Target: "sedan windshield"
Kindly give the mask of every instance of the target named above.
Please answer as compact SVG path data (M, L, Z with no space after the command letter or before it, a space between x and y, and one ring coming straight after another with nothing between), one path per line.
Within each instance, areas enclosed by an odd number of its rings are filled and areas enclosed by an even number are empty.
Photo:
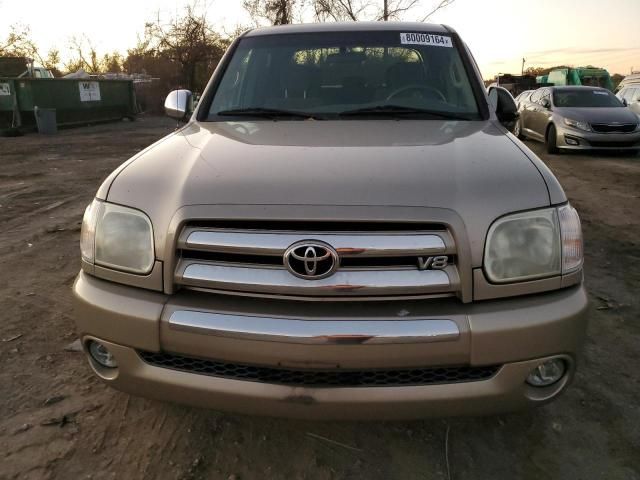
M604 89L574 89L566 90L554 90L553 95L554 105L558 107L579 108L599 108L621 107L625 106L618 100L618 98L609 91Z
M481 118L468 75L453 39L446 34L386 32L336 32L249 36L240 41L217 88L209 109L208 119L228 121L234 117L297 120L308 118L319 119L363 119L383 117L472 120Z

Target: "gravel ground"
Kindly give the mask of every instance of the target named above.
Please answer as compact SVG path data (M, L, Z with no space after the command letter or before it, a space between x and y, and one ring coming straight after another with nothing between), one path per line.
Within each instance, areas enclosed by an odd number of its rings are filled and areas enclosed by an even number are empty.
M78 240L82 211L108 173L133 153L171 131L175 124L164 118L143 118L134 123L126 122L66 130L51 138L33 134L17 138L0 138L0 419L0 479L156 479L350 479L640 479L640 296L640 157L616 155L545 155L541 144L528 142L560 179L571 201L581 213L586 241L586 280L591 300L589 333L576 382L558 401L533 411L493 417L443 419L397 423L322 423L239 416L146 400L110 390L93 377L81 353L65 349L75 339L70 288L79 267Z

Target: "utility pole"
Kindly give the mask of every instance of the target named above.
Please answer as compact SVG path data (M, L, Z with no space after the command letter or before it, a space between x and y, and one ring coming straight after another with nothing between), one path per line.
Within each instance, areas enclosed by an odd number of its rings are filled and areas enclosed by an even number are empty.
M384 4L383 19L384 21L388 21L389 16L388 11L388 0L384 0Z
M524 68L526 59L524 58L522 58L522 64L521 75L524 75Z

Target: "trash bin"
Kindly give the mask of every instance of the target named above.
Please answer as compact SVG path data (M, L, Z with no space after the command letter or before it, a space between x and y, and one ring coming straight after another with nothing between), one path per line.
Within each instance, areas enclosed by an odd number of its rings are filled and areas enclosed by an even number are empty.
M50 109L40 108L35 105L34 110L38 132L41 134L53 134L57 133L56 109Z

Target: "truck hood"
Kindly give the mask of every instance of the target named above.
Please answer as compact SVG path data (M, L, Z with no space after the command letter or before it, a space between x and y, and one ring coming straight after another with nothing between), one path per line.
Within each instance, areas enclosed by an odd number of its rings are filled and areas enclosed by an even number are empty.
M627 107L612 107L610 108L556 108L555 111L563 117L590 123L637 123L640 121L637 115Z
M482 245L487 228L494 219L509 212L546 206L550 204L549 192L540 170L524 152L525 148L490 121L376 120L309 121L193 122L149 148L123 166L111 178L107 200L138 208L149 215L154 226L158 252L162 249L171 218L181 207L197 205L232 205L255 206L255 218L268 218L268 206L327 206L351 208L379 207L388 211L389 221L400 207L426 207L452 210L463 220L472 244ZM334 208L333 219L340 219L340 209Z

